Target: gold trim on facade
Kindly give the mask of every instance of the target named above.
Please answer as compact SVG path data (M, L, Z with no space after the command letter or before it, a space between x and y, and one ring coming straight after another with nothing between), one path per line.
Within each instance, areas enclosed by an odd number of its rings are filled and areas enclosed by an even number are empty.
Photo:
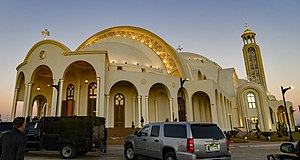
M163 62L166 68L168 73L172 76L185 78L186 76L185 74L182 66L175 50L162 39L153 33L144 29L136 27L128 26L121 26L119 27L115 27L104 30L97 33L91 37L89 38L79 46L76 50L77 51L81 50L89 46L106 39L118 37L129 38L140 42L147 46L157 54Z

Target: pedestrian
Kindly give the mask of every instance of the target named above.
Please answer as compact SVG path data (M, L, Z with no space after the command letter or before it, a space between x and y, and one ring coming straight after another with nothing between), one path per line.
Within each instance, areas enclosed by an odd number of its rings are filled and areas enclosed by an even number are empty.
M143 128L144 120L143 116L142 115L141 117L141 121L140 119L141 125Z
M27 125L30 121L30 117L29 114L26 118L26 123Z
M26 135L24 131L25 131L25 118L23 117L18 117L14 119L13 124L14 128L13 129L8 131L2 132L0 137L0 141L2 145L1 153L1 157L0 160L24 160L25 151L26 143Z

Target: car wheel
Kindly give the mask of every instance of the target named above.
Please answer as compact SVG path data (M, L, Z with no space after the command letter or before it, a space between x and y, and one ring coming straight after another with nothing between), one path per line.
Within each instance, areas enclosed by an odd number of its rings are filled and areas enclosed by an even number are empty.
M170 151L171 152L167 152L164 158L164 160L177 160L176 156L174 152Z
M126 159L129 160L135 160L136 158L136 156L133 148L132 145L128 145L125 147L124 154Z
M71 144L63 144L60 149L60 153L62 158L65 159L72 159L75 155L75 149L73 145Z

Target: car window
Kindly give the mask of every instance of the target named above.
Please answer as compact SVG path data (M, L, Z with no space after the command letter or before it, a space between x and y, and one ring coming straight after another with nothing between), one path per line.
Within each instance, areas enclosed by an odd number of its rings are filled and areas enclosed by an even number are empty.
M148 136L149 126L146 126L139 131L140 136Z
M221 139L225 138L225 137L221 129L215 124L191 124L191 127L193 138L197 139L198 138L208 138Z
M159 137L159 134L160 126L152 126L151 132L150 136L153 137Z
M164 135L165 137L180 138L187 138L187 136L186 125L184 124L167 124L165 125L164 126Z

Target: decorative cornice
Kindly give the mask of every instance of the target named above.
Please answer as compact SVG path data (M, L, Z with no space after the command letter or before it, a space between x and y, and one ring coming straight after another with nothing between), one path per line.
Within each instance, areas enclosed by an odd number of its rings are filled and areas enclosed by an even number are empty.
M118 37L128 38L141 42L155 52L160 58L164 64L169 74L176 77L181 77L185 78L186 76L183 69L179 59L177 56L177 52L169 45L162 39L153 33L144 29L136 27L128 26L122 26L118 27L115 27L107 29L97 33L88 39L79 46L76 50L77 51L81 50L89 46L106 39Z

